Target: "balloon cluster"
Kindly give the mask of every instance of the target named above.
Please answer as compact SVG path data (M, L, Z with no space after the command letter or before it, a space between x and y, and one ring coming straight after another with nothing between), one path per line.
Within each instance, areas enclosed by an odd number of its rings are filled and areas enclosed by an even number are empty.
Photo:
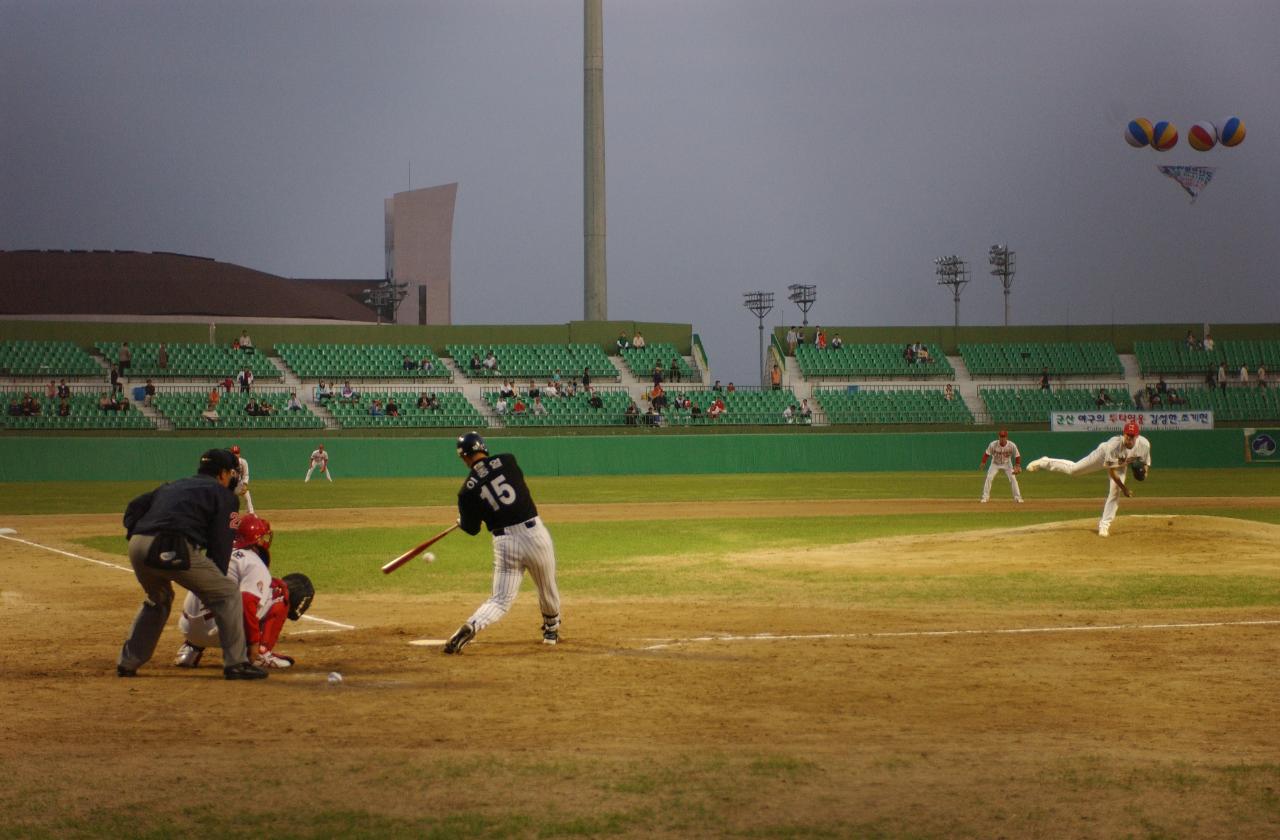
M1245 126L1241 119L1233 116L1226 119L1219 125L1206 121L1195 123L1188 133L1188 144L1196 151L1208 151L1218 144L1228 147L1238 146L1245 138ZM1179 137L1177 127L1168 121L1159 121L1154 124L1144 118L1136 118L1127 124L1124 135L1129 145L1135 148L1150 147L1161 152L1169 150L1177 144Z

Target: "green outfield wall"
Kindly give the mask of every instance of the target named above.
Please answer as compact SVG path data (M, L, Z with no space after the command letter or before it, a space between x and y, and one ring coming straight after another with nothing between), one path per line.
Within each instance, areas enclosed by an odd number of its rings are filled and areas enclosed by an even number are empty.
M516 452L525 471L532 475L730 474L747 472L940 471L975 469L993 435L989 432L826 434L798 430L776 434L633 435L554 437L488 437L491 451ZM0 481L165 480L193 473L200 453L207 448L230 445L227 438L51 437L0 437ZM333 437L324 439L334 478L450 476L462 472L450 438L369 438ZM1240 467L1246 464L1247 441L1242 429L1150 433L1154 466L1188 468ZM296 439L237 437L254 479L301 479L305 474L310 453L320 439ZM1025 461L1044 454L1068 458L1081 458L1107 436L1094 433L1029 431L1013 434Z

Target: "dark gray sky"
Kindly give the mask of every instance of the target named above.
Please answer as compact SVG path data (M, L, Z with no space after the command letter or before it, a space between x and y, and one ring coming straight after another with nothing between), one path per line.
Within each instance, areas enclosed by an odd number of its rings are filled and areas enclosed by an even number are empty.
M976 269L960 303L963 324L1000 324L1004 300L985 263L989 244L1006 241L1018 254L1012 323L1101 323L1133 321L1280 321L1270 237L1277 232L1280 3L1270 0L933 0L696 0L604 0L610 318L693 322L723 380L755 381L756 320L741 304L746 290L774 291L780 302L765 324L799 323L800 312L784 298L791 282L818 285L810 324L950 324L951 292L936 285L933 257L956 253ZM407 187L459 182L454 238L454 320L458 323L560 323L582 317L582 3L577 0L416 0L409 2L310 0L0 0L0 248L108 248L179 251L295 277L382 275L382 199ZM1240 115L1249 130L1243 146L1200 154L1184 142L1192 123ZM1122 126L1135 116L1173 120L1183 139L1167 154L1128 148ZM1197 203L1155 170L1156 163L1199 163L1221 167Z

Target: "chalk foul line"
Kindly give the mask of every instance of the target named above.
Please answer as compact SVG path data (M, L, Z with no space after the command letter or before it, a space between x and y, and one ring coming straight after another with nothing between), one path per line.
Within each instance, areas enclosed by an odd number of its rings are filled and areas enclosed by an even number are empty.
M0 538L87 562L123 571L132 574L134 569L114 563L84 556L31 541L12 536L11 533L4 533L5 529L0 529ZM304 614L301 618L309 621L318 622L338 629L355 630L355 626L315 616Z
M1086 625L1045 627L977 629L959 629L847 633L781 634L764 633L740 635L725 634L675 639L651 639L643 640L659 643L646 646L642 650L659 650L686 644L714 642L812 640L835 639L858 639L1000 635L1036 634L1082 632L1110 632L1132 630L1157 630L1280 625L1280 619L1272 620L1259 619L1234 621L1137 624Z

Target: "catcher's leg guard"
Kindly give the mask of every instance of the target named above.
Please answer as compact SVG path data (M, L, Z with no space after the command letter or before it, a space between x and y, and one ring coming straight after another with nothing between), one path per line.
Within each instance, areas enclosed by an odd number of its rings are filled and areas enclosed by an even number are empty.
M178 649L174 664L178 667L191 668L197 667L204 652L204 648L192 645L185 641Z

